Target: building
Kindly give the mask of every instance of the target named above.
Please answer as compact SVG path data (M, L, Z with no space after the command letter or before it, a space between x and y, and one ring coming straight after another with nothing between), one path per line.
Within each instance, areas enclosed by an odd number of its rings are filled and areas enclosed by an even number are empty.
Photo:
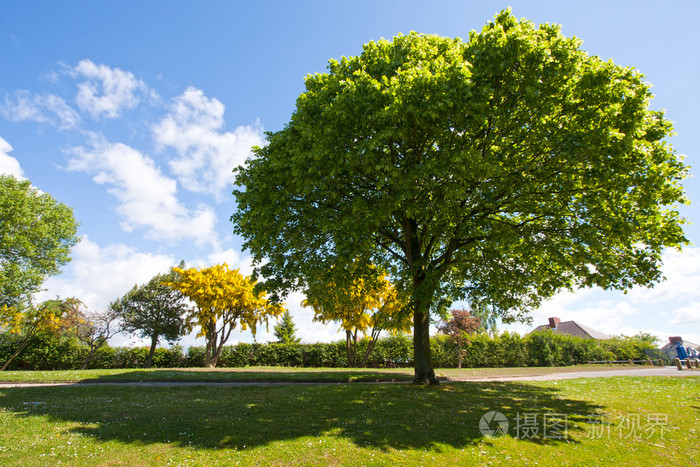
M677 356L676 352L675 347L676 342L679 342L684 349L694 349L700 352L700 345L687 341L683 340L680 336L669 336L669 342L664 345L661 349L663 351L672 359Z
M611 339L611 336L595 330L574 321L568 321L562 322L558 317L551 317L548 324L536 327L532 332L542 331L550 328L555 333L568 335L588 339L595 339L604 340Z

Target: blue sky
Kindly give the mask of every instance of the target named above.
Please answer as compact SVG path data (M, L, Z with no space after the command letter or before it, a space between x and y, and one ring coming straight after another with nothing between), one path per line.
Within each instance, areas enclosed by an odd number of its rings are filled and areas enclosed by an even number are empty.
M2 2L0 14L0 171L29 179L42 190L74 208L83 240L73 249L73 260L60 275L47 280L45 296L77 296L96 312L131 288L183 259L193 267L223 262L249 273L251 264L228 220L234 209L231 169L246 160L250 146L264 143L263 132L280 130L291 115L307 74L326 71L327 60L360 53L363 43L414 31L466 38L470 30L478 30L500 10L510 5L515 15L540 23L562 23L564 35L579 37L588 53L639 69L653 85L654 109L665 109L678 134L670 142L692 168L700 166L699 112L700 34L696 22L700 14L700 2L614 1L564 2L558 1L462 2L380 1L325 2L125 1L46 1ZM626 293L589 290L561 294L533 313L534 324L510 327L523 333L552 316L577 321L609 334L652 332L663 338L675 334L700 344L700 255L697 205L692 204L681 211L690 222L686 230L692 246L665 254L666 281L652 289L636 289ZM337 326L312 323L312 313L300 307L301 295L293 295L287 300L304 342L338 339ZM696 177L684 182L690 199L697 200L700 190ZM232 342L253 340L248 332L232 335ZM120 336L114 344L137 343L137 339ZM272 336L259 332L258 341L270 340ZM184 346L194 342L192 335L183 341Z

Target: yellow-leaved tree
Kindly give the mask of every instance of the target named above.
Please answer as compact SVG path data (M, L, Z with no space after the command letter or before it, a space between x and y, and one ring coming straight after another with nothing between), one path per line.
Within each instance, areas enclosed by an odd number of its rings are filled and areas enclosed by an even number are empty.
M57 334L73 327L82 321L80 310L81 302L75 298L62 299L57 298L43 302L38 305L31 304L19 304L11 306L4 305L0 306L0 332L5 332L20 337L17 348L3 364L0 371L4 371L9 365L24 349L35 335L41 332Z
M191 300L196 305L187 316L188 326L190 331L198 325L201 329L197 337L204 337L206 342L205 365L212 368L217 365L223 346L227 341L233 329L238 325L244 330L250 329L255 336L258 324L264 322L267 326L269 317L278 317L286 310L279 304L274 304L265 299L265 294L254 290L255 282L240 273L238 269L230 270L226 264L202 268L173 268L179 278L169 284Z
M359 366L366 366L368 359L382 331L399 333L408 332L413 324L407 301L403 299L386 275L371 265L361 272L360 262L356 261L345 271L330 271L325 280L310 285L306 291L307 299L302 302L302 306L311 307L315 313L314 321L324 322L339 321L341 327L346 333L346 347L349 367L357 366L358 332L369 339Z

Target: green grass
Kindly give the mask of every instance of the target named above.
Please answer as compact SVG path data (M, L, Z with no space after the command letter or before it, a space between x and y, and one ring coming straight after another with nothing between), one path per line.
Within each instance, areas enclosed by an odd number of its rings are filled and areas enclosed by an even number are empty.
M92 382L121 381L232 381L279 381L283 382L304 381L321 381L330 382L412 380L413 369L383 369L379 370L367 369L303 368L267 367L247 367L245 368L219 368L215 369L195 368L169 369L117 369L95 370L37 371L20 371L0 372L0 382L54 382L69 381Z
M397 463L447 465L645 465L649 464L691 466L700 463L697 441L700 428L700 378L617 377L613 378L536 382L447 383L435 388L409 385L345 385L242 387L179 386L175 387L95 386L0 388L0 465L235 465L393 465ZM512 426L506 436L486 439L479 431L480 417L494 409L507 416ZM517 414L536 416L541 436L529 439L515 437L514 426ZM566 436L561 439L541 437L544 417L561 417L566 414ZM610 425L595 424L603 415ZM658 420L665 416L660 426L649 422L650 418Z
M387 369L306 368L264 367L247 367L243 368L220 368L214 369L194 368L172 369L116 369L94 370L38 371L10 371L0 372L0 382L51 382L74 381L90 382L119 381L302 381L410 381L413 377L413 368ZM436 374L441 377L463 378L478 377L529 376L576 371L615 369L630 367L641 368L633 365L578 365L567 367L489 368L437 369Z

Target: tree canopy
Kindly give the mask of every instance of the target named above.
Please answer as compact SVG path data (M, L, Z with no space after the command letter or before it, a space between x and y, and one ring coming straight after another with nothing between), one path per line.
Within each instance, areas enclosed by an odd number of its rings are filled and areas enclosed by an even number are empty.
M83 303L79 300L72 298L75 307L73 312L75 317L72 324L68 327L68 331L72 334L83 344L88 348L88 352L85 357L82 364L81 369L85 369L91 364L95 357L98 350L105 345L107 345L110 338L121 332L121 314L111 307L107 310L95 312L88 312Z
M156 347L161 338L171 343L177 341L186 330L185 316L190 309L182 292L168 285L179 278L177 273L171 269L167 274L159 274L150 279L146 284L136 285L122 297L110 304L110 308L118 314L123 321L123 329L128 332L137 334L141 337L150 339L150 348L146 363L147 368L151 366ZM180 264L180 268L184 268L184 262Z
M482 328L482 324L481 319L473 315L469 310L463 309L454 309L450 311L451 318L441 322L437 327L438 331L450 337L456 343L457 365L458 368L462 368L463 352L463 346L465 342L465 338L470 334L474 334Z
M234 231L243 236L268 290L282 295L305 286L335 265L349 264L360 256L389 272L396 285L410 295L413 309L416 382L438 383L431 368L429 332L430 314L460 300L483 302L506 320L526 318L529 310L561 289L594 286L623 289L659 281L662 249L687 244L676 204L686 202L681 181L688 173L685 165L666 140L673 130L661 111L650 110L651 88L640 72L585 53L579 39L563 37L559 26L519 20L505 9L479 32L470 32L468 41L414 33L365 44L361 55L330 61L328 72L308 76L290 121L282 130L267 134L268 145L255 149L255 156L236 172L238 210L233 215Z
M75 298L62 299L58 298L47 300L37 305L30 303L23 303L11 306L5 305L0 305L0 332L7 332L21 337L16 349L3 364L0 371L4 371L12 361L16 357L21 353L35 335L42 332L46 333L57 334L74 329L78 326L82 325L84 316L81 311L82 302Z
M12 176L0 175L0 305L16 306L21 302L27 302L31 295L36 292L47 277L59 273L61 267L70 261L70 249L78 242L77 231L78 224L74 218L72 209L62 203L57 202L53 197L34 188L28 180L19 180Z
M345 268L331 268L325 276L317 278L305 290L307 298L301 305L313 308L315 315L314 320L326 323L333 321L340 322L340 328L346 332L346 346L348 366L365 365L381 333L387 331L400 333L409 331L411 327L411 314L406 312L408 307L405 298L401 296L385 274L372 265L365 265L360 261L355 261ZM358 362L357 347L359 333L369 339L362 359Z
M267 302L264 292L255 291L255 282L243 275L237 269L231 270L224 264L203 268L173 268L178 277L169 284L196 304L186 318L190 331L197 325L201 329L198 337L204 337L206 341L205 365L215 367L220 356L223 346L237 325L243 330L250 328L252 333L256 334L257 326L263 322L267 325L269 318L282 315L285 309L279 304Z
M294 323L290 312L286 309L279 323L273 328L273 332L279 343L286 344L294 344L299 343L301 339L296 336L296 327Z

